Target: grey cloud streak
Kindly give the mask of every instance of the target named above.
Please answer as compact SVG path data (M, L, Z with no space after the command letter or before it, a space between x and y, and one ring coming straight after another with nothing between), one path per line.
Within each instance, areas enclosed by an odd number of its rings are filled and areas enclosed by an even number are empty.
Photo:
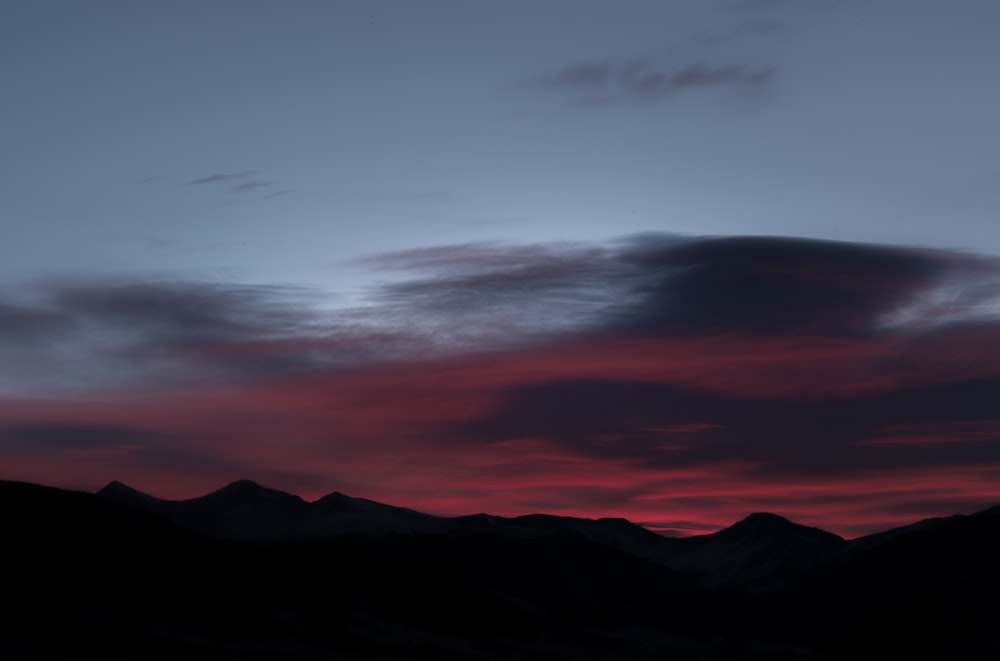
M228 174L217 173L190 181L189 180L188 185L200 185L227 182L242 179L256 174L257 170L245 170L234 173Z
M1000 260L928 249L777 237L688 237L652 234L627 238L605 245L569 244L527 245L466 244L384 254L360 262L375 269L415 274L396 282L382 285L372 293L373 300L389 307L400 305L441 315L477 312L497 324L535 306L546 305L551 312L588 320L586 328L638 334L689 336L708 333L732 333L781 336L857 337L881 332L880 327L896 314L949 318L973 317L989 307L984 302L1000 299L994 285L1000 280ZM947 312L923 306L922 299L942 287L951 289Z
M276 182L254 179L247 181L242 181L257 174L258 170L245 170L229 174L217 173L187 182L187 185L203 185L230 184L224 191L230 194L237 194L250 193L274 186ZM264 200L290 193L291 190L282 190L272 192L264 196Z
M882 391L816 398L805 395L727 394L669 381L632 381L592 379L563 380L519 385L508 390L499 413L474 422L448 426L438 432L459 441L502 442L510 438L545 437L573 453L610 459L630 459L638 466L671 469L710 465L722 460L746 463L745 471L762 479L809 475L841 475L895 468L1000 464L1000 421L995 408L995 393L1000 391L1000 374L954 382L945 380L916 386L903 385ZM870 440L892 435L892 428L930 426L938 437L934 443L874 443ZM951 442L941 442L956 428L975 431L974 441L957 434Z
M251 192L267 187L272 186L274 182L259 181L255 180L240 184L229 189L229 192L240 193L247 192Z
M776 67L765 62L753 62L759 55L748 57L733 54L733 48L740 49L746 41L758 44L783 36L794 29L782 20L761 17L722 21L729 24L695 33L692 37L668 44L663 48L629 57L614 57L581 61L534 77L526 81L528 87L568 95L574 102L585 105L664 102L702 88L713 88L749 91L769 87L776 75Z
M629 60L614 60L578 64L554 73L537 77L532 83L536 88L576 94L584 102L662 101L686 90L711 87L728 87L748 89L759 88L769 85L776 71L771 67L752 68L742 65L714 65L696 62L680 66L669 66L667 62L654 58L637 58Z
M99 450L120 449L164 439L164 434L150 430L114 425L79 422L22 421L17 422L0 423L0 448L7 449L58 450Z
M464 244L392 253L363 260L362 265L386 271L398 271L415 274L405 279L380 286L370 297L378 306L373 311L376 317L408 319L411 329L421 329L446 341L471 348L478 346L509 347L562 332L579 332L600 322L601 316L628 299L633 275L606 247L568 243L541 245Z
M140 383L153 388L180 382L275 377L308 369L339 351L327 337L329 320L314 312L315 293L301 288L190 282L93 280L81 282L49 282L37 287L33 298L14 305L0 303L0 318L12 321L0 335L0 354L7 368L0 376L0 389L14 391L24 388L58 392L66 389L118 387Z
M0 383L4 390L118 387L137 382L152 387L169 384L280 379L400 360L420 360L467 351L503 351L594 335L625 338L691 338L716 336L853 340L894 335L914 349L894 356L900 368L920 373L920 361L908 358L936 348L954 353L956 336L967 347L980 347L995 330L989 312L996 298L1000 269L993 259L920 249L766 237L705 238L649 235L603 244L465 244L377 255L356 264L394 277L370 290L366 307L329 310L328 294L304 288L158 280L50 282L35 289L33 295L0 301L0 355L6 365ZM983 359L981 352L951 356L949 364L968 373ZM950 293L947 306L933 304L934 292L946 285Z

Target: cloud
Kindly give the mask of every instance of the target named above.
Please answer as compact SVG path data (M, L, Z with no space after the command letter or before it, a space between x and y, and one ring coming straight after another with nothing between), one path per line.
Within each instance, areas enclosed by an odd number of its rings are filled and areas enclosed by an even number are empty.
M139 281L133 282L108 282L96 281L89 283L54 283L49 286L47 292L50 303L67 314L99 326L112 326L158 343L169 345L182 345L221 341L233 338L256 339L277 333L283 335L293 333L296 325L306 321L297 310L308 290L278 286L230 285L219 283Z
M83 451L120 449L163 439L165 434L151 430L107 424L80 422L27 421L0 423L0 449L59 450Z
M218 173L190 181L188 185L221 184L225 183L232 184L257 174L257 170L246 170L228 174L222 174ZM226 192L231 193L247 193L252 192L275 185L275 182L255 180L243 181L230 186ZM289 193L289 189L273 192L265 196L266 199Z
M555 332L582 330L598 320L598 314L620 304L627 291L630 273L602 247L567 243L532 246L506 246L494 244L471 244L439 247L386 254L364 260L361 265L383 270L417 274L411 277L382 285L371 293L371 300L378 304L371 312L372 322L405 325L412 332L421 332L440 343L466 347L509 346Z
M595 105L666 102L703 89L724 89L740 92L757 91L770 87L776 76L777 68L765 60L758 62L768 43L792 31L792 27L783 20L757 15L733 17L731 11L720 26L695 32L692 36L674 41L659 49L627 57L614 57L575 62L563 67L530 78L519 86L566 95L576 105ZM733 54L746 46L747 42L755 42L753 50L745 55Z
M494 328L521 311L536 323L543 309L574 323L549 329L572 347L549 378L540 377L539 356L534 355L531 381L503 386L499 413L442 430L443 437L499 442L538 436L558 441L574 451L674 466L710 462L721 456L760 464L763 472L846 470L855 462L873 468L911 464L885 449L863 448L895 426L926 423L936 430L970 421L960 438L993 438L991 395L1000 385L1000 322L983 313L983 298L996 293L982 282L986 273L1000 279L1000 267L994 259L924 249L770 237L690 238L648 236L622 242L617 250L577 247L502 247L474 244L383 255L374 264L436 275L385 287L380 294L397 304L405 301L426 314L470 322L474 328ZM953 295L947 314L936 313L933 326L883 323L938 287L961 288L965 282L977 295ZM915 464L928 465L969 456L1000 461L991 444L972 447L956 441L912 454ZM557 378L595 362L594 374L618 369L620 377ZM808 443L809 452L796 451L798 443ZM644 376L640 381L624 378L628 373Z
M228 174L217 173L187 182L187 185L228 184L224 192L230 194L251 193L274 187L276 182L257 179L245 180L257 174L258 170L245 170ZM284 189L282 190L273 190L264 194L263 199L269 199L294 193L293 189Z
M498 413L442 430L452 437L499 443L512 438L541 437L557 443L569 451L605 459L627 459L646 467L673 469L710 466L722 460L743 463L745 475L768 479L821 474L841 477L890 468L1000 464L1000 425L993 399L1000 385L1000 374L958 383L938 382L914 386L902 384L879 391L817 398L807 390L798 397L784 393L777 396L748 392L741 394L717 392L670 381L631 381L591 378L520 384L508 388ZM919 432L919 443L899 443L901 431L909 436Z
M495 243L469 243L457 245L441 246L385 253L357 260L353 264L380 270L393 270L429 273L438 276L472 275L476 274L506 272L524 272L529 275L575 268L584 261L595 261L605 254L602 248L585 244L562 243L520 246Z
M188 430L178 433L166 430L163 421L154 417L137 424L111 412L103 411L104 418L118 418L122 422L82 420L47 411L53 419L25 420L11 417L0 399L0 411L8 419L0 421L0 457L7 475L18 468L28 474L14 474L17 478L49 483L59 474L72 473L78 476L73 487L97 489L115 478L154 474L183 476L183 481L204 478L215 481L214 488L227 477L230 481L251 474L236 455L218 452L207 439L199 438ZM283 476L283 471L260 467L255 475L260 478ZM297 477L306 485L316 481L307 470ZM87 412L92 419L98 406ZM293 472L285 471L284 476L289 477Z
M22 348L26 345L44 343L70 330L71 318L60 311L20 304L6 304L0 301L0 351L5 347Z
M586 103L650 102L667 100L686 90L711 87L725 87L745 89L763 88L773 80L774 67L753 68L743 65L713 65L702 62L674 65L662 58L642 57L633 59L580 63L550 74L540 76L533 80L533 86L540 89L569 92L576 95L577 100Z
M188 185L198 185L218 183L228 182L245 178L256 174L256 170L245 170L229 174L222 174L218 173L197 179L188 182Z
M197 382L252 378L253 373L272 378L333 360L347 360L352 353L347 339L335 340L336 329L323 326L330 320L315 311L318 293L303 288L212 283L156 281L96 281L50 282L35 288L36 298L15 305L0 303L0 320L6 321L0 334L0 355L6 355L6 369L0 377L0 390L46 390L51 392L141 384L154 388L186 381Z
M695 241L658 247L654 240L623 254L621 258L637 268L637 293L643 294L643 304L623 314L619 323L671 333L735 332L739 333L849 335L875 332L879 321L949 276L958 276L966 266L943 253L923 250L812 240L762 237L737 237Z
M749 70L741 66L731 66L711 68L701 64L694 64L674 72L669 78L663 78L658 75L654 75L644 81L643 93L650 87L654 90L667 92L688 87L727 85L738 85L751 87L764 85L769 81L773 73L772 69L756 70Z
M228 192L252 192L261 188L272 186L274 182L269 182L255 180L243 183L230 188Z
M770 19L752 19L741 21L727 29L708 31L697 34L687 41L668 51L673 54L694 53L727 46L747 40L762 38L772 39L791 31L791 27L785 21Z
M627 238L613 245L557 244L530 246L471 244L430 248L381 255L361 261L361 266L416 275L383 285L371 295L384 311L405 307L410 318L464 323L471 331L517 322L523 329L553 327L545 318L562 318L572 322L560 328L588 332L598 329L636 334L674 335L725 334L854 336L881 332L886 324L902 323L902 315L927 321L932 313L940 322L975 316L1000 299L995 288L1000 267L996 260L922 249L776 237L738 237L704 238L650 235ZM949 291L949 306L926 313L923 302L943 288Z
M633 341L722 337L779 341L904 338L911 344L946 344L951 368L973 370L979 355L966 355L934 329L945 326L969 339L967 347L981 347L992 330L988 314L997 296L997 265L986 258L917 249L767 237L708 238L643 236L606 244L556 244L534 245L468 244L382 254L354 264L394 276L369 290L367 306L333 311L323 305L328 295L301 288L199 282L135 281L50 282L37 288L35 297L0 303L0 349L9 363L0 381L6 388L90 387L143 381L148 384L280 378L400 360L424 360L473 351L510 351L555 343L584 342L595 336ZM942 286L950 292L947 307L923 303ZM969 323L986 319L976 330Z
M846 484L870 475L919 483L918 476L949 472L957 476L1000 465L1000 419L993 404L1000 385L1000 330L994 285L1000 278L1000 264L992 258L918 248L769 237L690 238L645 236L602 247L503 247L475 244L384 255L374 263L422 276L382 290L428 314L460 319L469 310L479 311L478 326L492 329L513 310L529 310L538 302L552 310L576 309L580 313L569 328L552 329L550 344L506 348L493 366L477 362L447 377L463 384L463 398L479 402L460 417L424 428L418 433L453 452L470 444L497 458L529 438L519 470L552 474L537 457L558 454L563 462L588 460L636 475L699 473L725 476L737 489L760 483L795 484L811 479L828 485L825 496L814 495L816 508ZM949 502L979 503L987 499L982 480L939 479L949 490ZM880 499L887 506L930 497L927 486L912 486ZM944 288L949 302L924 313L899 314L932 299ZM556 489L540 489L527 502L558 502ZM620 497L613 489L605 494L608 507ZM430 370L418 382L440 383Z

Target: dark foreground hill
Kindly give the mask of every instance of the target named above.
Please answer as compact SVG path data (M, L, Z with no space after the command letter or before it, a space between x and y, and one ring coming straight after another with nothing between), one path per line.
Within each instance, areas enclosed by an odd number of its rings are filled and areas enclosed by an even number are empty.
M538 515L508 519L483 515L445 519L335 493L314 503L243 481L201 498L177 502L159 500L115 483L96 495L12 482L0 482L0 528L3 538L5 616L0 621L0 658L197 659L776 659L907 658L1000 659L1000 570L1000 509L930 521L853 541L766 514L753 515L718 534L669 540L620 519L589 520Z

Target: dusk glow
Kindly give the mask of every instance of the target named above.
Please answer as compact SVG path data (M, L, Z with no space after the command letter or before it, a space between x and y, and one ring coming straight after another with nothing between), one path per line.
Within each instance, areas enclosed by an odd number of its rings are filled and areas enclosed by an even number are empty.
M718 1L701 3L336 2L9 3L0 13L0 72L5 98L0 175L0 478L92 491L115 479L160 498L189 499L241 478L314 499L335 491L440 515L549 513L587 517L623 517L670 536L710 532L764 510L850 538L933 516L975 511L1000 503L1000 176L995 32L1000 6L993 2Z

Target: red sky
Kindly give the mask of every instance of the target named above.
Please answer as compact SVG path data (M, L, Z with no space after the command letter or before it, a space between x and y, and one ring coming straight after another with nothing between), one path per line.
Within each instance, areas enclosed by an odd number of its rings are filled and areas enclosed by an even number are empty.
M335 490L441 515L550 513L593 517L618 515L675 535L711 531L757 511L770 511L850 537L931 516L974 511L1000 502L1000 325L994 303L1000 291L1000 265L990 257L900 247L773 238L688 238L646 236L609 245L453 246L380 256L368 265L398 275L361 309L330 311L301 291L199 282L152 281L51 283L27 295L0 301L0 355L8 366L0 408L0 477L95 491L113 478L160 497L186 499L244 477L312 499Z

